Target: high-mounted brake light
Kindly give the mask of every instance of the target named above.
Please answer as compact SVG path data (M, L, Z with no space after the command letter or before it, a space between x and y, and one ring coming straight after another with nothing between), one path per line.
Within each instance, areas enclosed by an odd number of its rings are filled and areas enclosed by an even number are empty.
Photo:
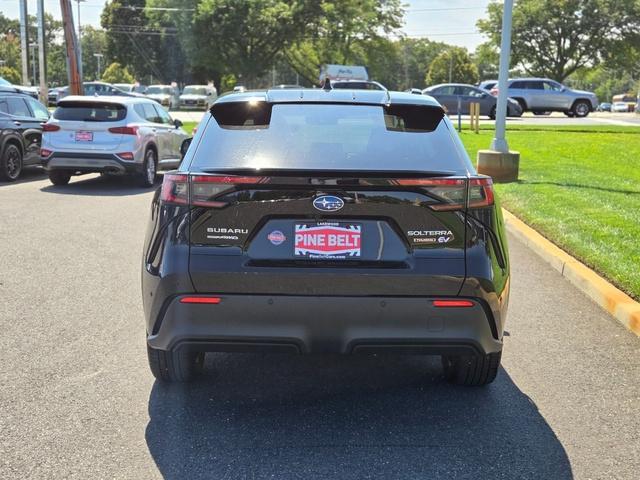
M112 127L107 130L111 133L117 134L132 135L137 135L139 127L137 126L122 126L120 127Z
M223 300L219 297L197 296L190 296L188 297L184 297L180 299L180 303L191 304L219 304Z
M474 302L467 300L447 300L444 299L440 300L433 300L432 303L434 307L445 308L463 308L474 307Z
M468 208L474 208L487 207L494 204L494 200L493 183L491 177L485 177L483 178L476 178L470 179L468 199Z
M163 180L160 197L160 200L167 203L182 204L188 204L188 176L184 174L165 174Z
M58 131L60 130L60 126L56 124L46 123L45 122L42 126L43 133L44 132L53 132Z

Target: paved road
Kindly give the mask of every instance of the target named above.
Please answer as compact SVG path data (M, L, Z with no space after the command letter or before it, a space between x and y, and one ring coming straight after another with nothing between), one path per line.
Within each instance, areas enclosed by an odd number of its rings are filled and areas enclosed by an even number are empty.
M591 114L586 118L568 118L563 113L555 112L547 116L536 116L530 113L525 113L521 118L508 118L507 121L509 125L573 126L594 125L639 126L640 126L640 115L632 113L621 113L595 112ZM205 112L197 111L193 112L187 111L173 111L169 113L174 117L183 121L195 122L199 122ZM463 128L467 128L469 123L469 116L462 116ZM485 117L481 117L480 124L493 124L494 122ZM451 115L451 121L457 123L457 116Z
M156 384L147 370L139 286L139 259L151 193L121 179L77 178L68 187L53 187L39 174L30 173L20 184L0 185L0 299L0 359L0 478L255 479L555 479L637 479L640 471L640 342L522 245L512 238L513 287L503 368L494 384L484 389L464 389L443 383L438 360L419 357L312 357L214 354L207 359L205 379L189 387Z

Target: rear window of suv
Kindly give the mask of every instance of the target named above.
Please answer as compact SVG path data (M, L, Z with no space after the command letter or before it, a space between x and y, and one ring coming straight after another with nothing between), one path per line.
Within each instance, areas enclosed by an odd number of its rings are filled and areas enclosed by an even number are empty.
M69 103L60 102L53 114L54 119L66 121L84 121L107 122L114 122L123 120L126 116L127 111L125 105L115 104L109 104L101 102L67 102Z
M460 151L440 109L427 106L403 105L379 106L369 105L313 104L268 104L260 102L251 106L250 102L218 103L221 114L210 119L196 150L190 166L192 170L268 168L272 169L410 171L441 170L463 174L467 172L468 157ZM256 109L245 116L240 112L244 109Z

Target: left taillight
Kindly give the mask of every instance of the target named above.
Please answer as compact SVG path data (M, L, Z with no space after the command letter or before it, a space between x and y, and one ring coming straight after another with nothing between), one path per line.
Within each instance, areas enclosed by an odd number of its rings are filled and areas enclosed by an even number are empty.
M111 133L117 134L132 135L137 135L139 127L137 126L122 126L120 127L112 127L107 130Z
M60 130L60 126L56 124L46 123L45 122L42 126L42 131L45 132L53 132L58 131Z
M188 204L188 176L184 174L165 174L163 180L161 189L160 200L166 203L179 204Z
M225 191L230 190L239 185L248 185L266 183L270 177L252 176L232 176L210 175L195 175L191 177L191 204L196 206L209 207L221 207L227 204L223 202L217 201L216 197Z

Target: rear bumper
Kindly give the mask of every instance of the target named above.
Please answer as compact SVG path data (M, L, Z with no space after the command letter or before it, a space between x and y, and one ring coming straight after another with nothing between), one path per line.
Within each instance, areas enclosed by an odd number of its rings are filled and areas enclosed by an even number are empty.
M81 153L67 152L55 152L49 157L42 160L42 164L46 171L56 170L79 171L85 173L97 172L102 173L124 174L137 173L142 172L142 163L134 161L124 161L114 154L86 152Z
M180 303L181 296L173 298L155 320L153 330L147 339L149 346L163 351L186 347L206 351L249 351L272 350L302 353L323 352L344 353L387 351L433 354L437 355L463 353L480 355L497 352L502 349L501 333L497 330L490 312L478 300L473 307L459 308L435 308L430 298L406 297L334 297L253 295L221 295L221 303L214 305Z

